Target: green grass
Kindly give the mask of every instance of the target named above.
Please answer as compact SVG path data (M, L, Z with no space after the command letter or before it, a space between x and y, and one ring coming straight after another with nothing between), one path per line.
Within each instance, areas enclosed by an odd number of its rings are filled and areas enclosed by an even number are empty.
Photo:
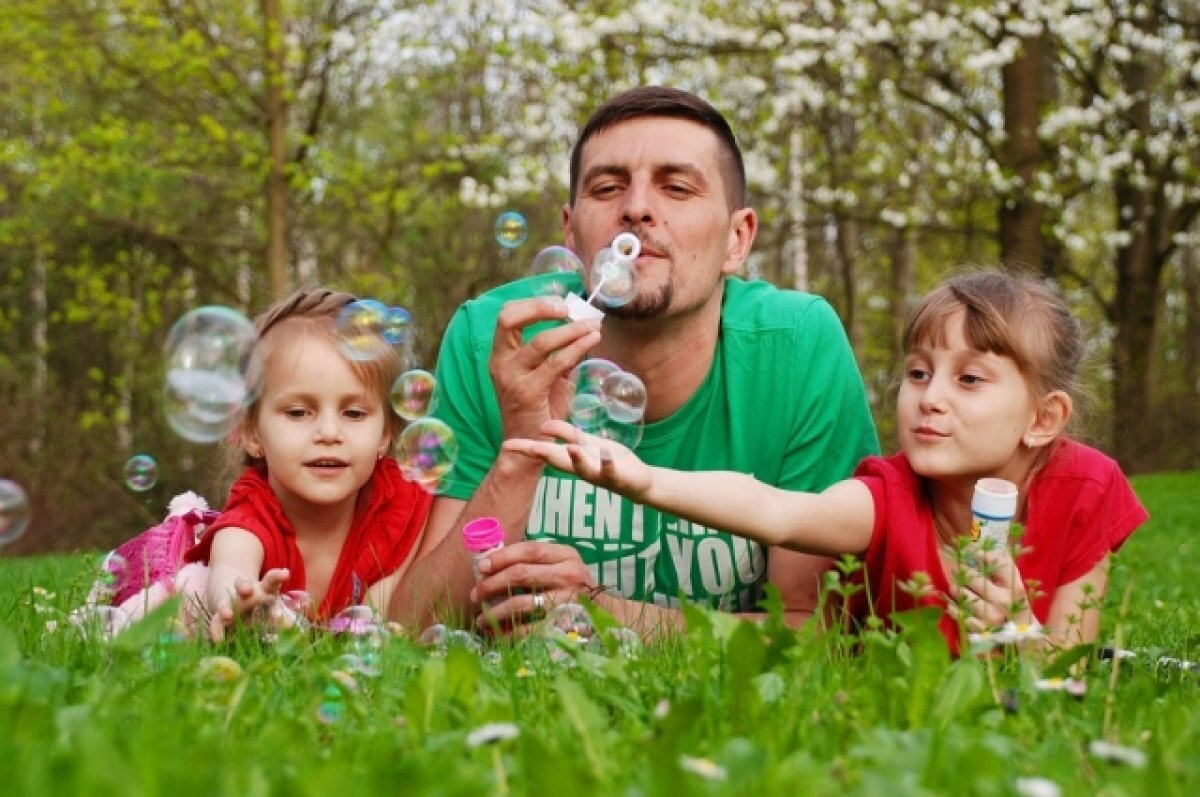
M379 649L337 636L286 636L271 646L245 632L220 650L199 642L171 642L165 618L153 618L109 643L81 638L63 619L87 592L92 556L0 561L0 727L3 794L288 794L582 795L1017 794L1018 777L1051 778L1068 794L1190 795L1200 792L1200 676L1153 664L1159 654L1200 659L1194 560L1200 473L1150 475L1134 481L1153 518L1124 548L1114 568L1103 637L1139 651L1139 658L1119 666L1092 660L1084 698L1035 690L1036 665L1014 658L951 660L928 617L915 616L901 634L871 633L856 639L787 630L774 618L760 627L701 610L690 612L688 633L627 655L615 649L570 652L567 667L540 641L497 645L486 655L455 647L440 657L402 637L388 638ZM1098 738L1143 751L1148 761L1140 768L1097 760L1087 749ZM468 746L468 733L489 723L513 723L520 736L491 745ZM346 652L374 659L379 676L332 676ZM219 653L240 662L242 674L224 682L202 662ZM321 706L341 714L332 723L320 719Z

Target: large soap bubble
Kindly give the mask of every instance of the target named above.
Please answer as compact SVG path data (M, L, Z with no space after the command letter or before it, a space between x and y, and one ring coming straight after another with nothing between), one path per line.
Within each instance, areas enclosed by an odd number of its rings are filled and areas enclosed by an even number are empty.
M12 543L23 535L28 526L30 517L30 511L28 498L23 488L14 481L6 479L0 479L0 547Z
M531 275L540 278L536 289L539 294L565 297L568 293L572 275L582 276L584 272L584 264L575 253L563 246L550 246L543 250L534 258L530 271Z
M592 295L589 300L593 298L610 307L620 307L632 300L636 294L636 285L634 273L634 260L620 257L611 247L605 247L598 252L594 260L591 273Z
M401 434L397 444L396 457L403 476L410 481L418 484L428 491L435 493L443 491L448 485L451 472L457 459L459 448L458 441L449 426L436 418L423 418L412 423Z
M173 325L165 344L166 374L164 389L164 410L170 427L182 437L196 443L211 443L222 439L236 426L240 411L252 398L248 373L256 337L252 323L241 314L227 307L205 306L188 312Z
M434 375L425 370L414 369L401 374L395 381L390 392L390 400L393 410L405 420L413 421L426 417L437 407L437 387Z
M387 354L392 348L391 338L405 334L399 330L407 328L408 319L399 327L391 317L391 309L378 300L364 299L349 303L338 314L335 325L339 348L347 358L357 361L369 361Z
M644 426L643 420L648 400L645 386L637 376L625 371L612 361L596 358L583 361L572 371L568 378L575 391L570 404L569 422L583 431L601 438L614 440L632 449L640 443Z
M136 454L125 463L123 470L124 482L129 489L136 492L144 492L154 487L158 480L158 464L152 456L144 454Z

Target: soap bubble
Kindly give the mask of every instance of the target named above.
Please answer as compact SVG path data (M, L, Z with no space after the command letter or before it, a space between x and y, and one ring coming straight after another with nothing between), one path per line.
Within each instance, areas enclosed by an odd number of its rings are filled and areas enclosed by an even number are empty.
M424 418L411 423L401 434L397 444L396 457L405 478L420 485L429 492L439 492L445 488L458 455L458 441L450 428L442 421L432 418Z
M120 608L102 604L98 605L87 604L72 611L68 617L69 622L75 627L84 638L91 640L108 641L122 631L129 627L132 621L128 613Z
M643 382L636 375L623 371L607 376L602 384L601 393L610 418L620 423L634 423L643 419L648 399L647 392Z
M603 397L597 394L589 392L583 392L575 395L572 399L570 407L569 422L578 428L586 432L594 432L603 426L608 420L608 412Z
M327 622L327 630L334 633L343 633L355 636L379 634L383 628L383 621L377 612L368 605L351 605L338 613Z
M592 358L580 362L571 372L568 378L570 383L574 385L576 394L585 393L602 396L604 383L612 375L622 370L617 364L605 359L597 358Z
M125 484L131 490L138 492L144 492L154 487L158 479L158 465L154 457L144 454L139 454L132 457L125 463L123 471Z
M347 358L357 361L370 361L388 353L392 345L385 336L385 331L390 329L388 325L389 308L381 302L370 298L349 303L338 314L335 325L339 348Z
M534 259L531 268L531 274L541 278L538 283L537 292L542 295L566 296L569 291L572 275L582 276L584 272L583 263L575 253L563 246L552 246L542 250Z
M591 275L592 290L599 301L610 307L619 307L629 302L636 294L636 286L634 274L634 261L618 257L612 248L605 247L598 252L593 263Z
M0 547L11 543L23 535L28 525L30 517L30 510L28 498L23 488L15 482L7 479L0 479Z
M204 306L188 312L173 325L164 347L166 375L164 390L164 409L169 425L182 437L196 443L212 443L224 437L236 426L240 410L253 398L248 387L248 373L251 368L251 353L257 337L253 326L243 315L229 308L216 306Z
M436 408L437 401L436 380L432 373L418 369L414 369L401 374L393 384L390 394L391 405L395 412L406 420L413 421L426 417Z
M585 607L577 603L570 602L555 606L547 615L546 624L547 631L573 635L585 640L591 637L595 632L591 618Z
M494 232L497 242L506 249L512 249L520 246L527 240L529 232L529 226L525 217L517 211L506 211L497 217L494 227Z
M389 307L384 312L381 327L381 335L388 344L395 346L405 343L410 335L412 322L411 315L404 307Z
M603 439L612 440L632 450L640 444L644 429L643 422L627 423L615 421L610 417L605 423L598 428L590 432L593 436Z
M436 623L425 629L421 633L418 638L418 644L425 646L439 647L445 645L446 637L448 629L444 624Z

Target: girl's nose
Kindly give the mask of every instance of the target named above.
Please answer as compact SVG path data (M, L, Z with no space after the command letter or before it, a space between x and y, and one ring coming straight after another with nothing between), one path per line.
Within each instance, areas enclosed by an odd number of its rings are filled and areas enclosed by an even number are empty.
M317 440L325 442L333 442L342 440L342 427L340 415L336 412L320 413L315 431Z
M920 405L922 410L929 411L939 411L944 409L946 396L946 386L943 379L934 374L926 384L920 395Z

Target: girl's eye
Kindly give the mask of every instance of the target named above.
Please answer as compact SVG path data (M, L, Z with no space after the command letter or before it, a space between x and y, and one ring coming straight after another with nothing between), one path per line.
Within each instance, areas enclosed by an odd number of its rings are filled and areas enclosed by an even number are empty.
M345 413L346 417L352 420L361 420L368 417L370 414L368 410L355 408L346 410Z
M980 376L972 374L965 374L960 377L960 382L968 386L974 386L983 383L984 379Z
M285 417L299 419L305 417L308 412L302 408L288 408L284 410Z
M928 372L920 368L909 368L905 376L911 381L918 382L925 381L929 376Z

